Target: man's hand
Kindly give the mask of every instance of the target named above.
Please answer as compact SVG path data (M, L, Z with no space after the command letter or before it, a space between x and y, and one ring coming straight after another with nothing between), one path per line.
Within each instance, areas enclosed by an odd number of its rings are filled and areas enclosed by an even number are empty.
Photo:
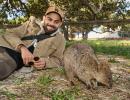
M41 69L45 68L46 63L45 63L44 59L40 58L38 61L34 61L34 67L37 69Z
M34 57L32 53L24 46L23 45L20 49L22 58L23 59L23 63L26 65L31 61L35 58Z

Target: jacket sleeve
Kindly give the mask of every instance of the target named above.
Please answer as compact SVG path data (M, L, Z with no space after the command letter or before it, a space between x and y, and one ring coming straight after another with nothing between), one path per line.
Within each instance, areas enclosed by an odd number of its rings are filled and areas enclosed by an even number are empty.
M23 44L22 40L21 42L21 37L23 37L24 36L26 32L25 33L28 21L26 22L20 26L19 27L6 30L6 34L3 35L4 38L7 43L12 47L16 49L19 44Z
M65 47L65 40L63 36L58 42L57 46L57 50L56 48L55 52L52 53L48 58L44 58L44 59L46 63L45 69L46 68L50 68L63 66L63 54Z

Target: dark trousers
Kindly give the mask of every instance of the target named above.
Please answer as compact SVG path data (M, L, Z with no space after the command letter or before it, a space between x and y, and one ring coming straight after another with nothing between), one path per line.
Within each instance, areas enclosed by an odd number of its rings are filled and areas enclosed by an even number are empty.
M0 47L0 80L2 80L6 78L13 72L17 69L17 65L15 61L7 52L4 48Z

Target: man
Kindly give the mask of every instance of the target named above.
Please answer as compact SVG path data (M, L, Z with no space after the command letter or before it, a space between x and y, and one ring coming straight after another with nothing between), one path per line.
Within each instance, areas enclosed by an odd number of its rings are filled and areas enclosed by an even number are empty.
M65 48L65 40L63 35L59 30L59 29L62 24L64 15L62 11L59 8L52 6L48 8L43 18L42 22L39 22L33 17L22 25L20 27L9 30L8 29L4 35L0 37L0 41L2 41L0 44L0 80L2 80L9 76L11 73L17 69L21 68L21 65L16 61L18 60L17 55L13 54L14 53L10 50L14 50L19 53L20 53L24 65L28 65L29 62L33 61L34 63L33 67L34 67L37 69L42 69L46 68L57 67L61 66L61 61L63 56L63 52ZM47 38L46 39L36 40L38 39L34 37L34 39L23 39L29 36L34 36L39 35L41 34L49 34ZM35 43L36 47L33 53L29 51L27 47L33 44L34 45ZM34 60L35 55L36 57L37 55L40 59L37 61ZM36 28L36 25L38 25L40 26ZM35 23L34 25L32 24Z

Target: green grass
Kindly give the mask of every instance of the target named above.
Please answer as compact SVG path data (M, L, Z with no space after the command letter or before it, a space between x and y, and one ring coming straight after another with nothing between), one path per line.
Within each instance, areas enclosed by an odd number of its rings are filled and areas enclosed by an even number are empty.
M70 89L64 90L57 90L59 91L52 90L49 94L48 96L52 99L50 100L75 100L75 98L78 94L79 90L75 87Z
M108 62L115 63L119 62L117 61L116 61L115 57L109 57Z
M119 97L114 95L109 99L114 100L120 100L117 98Z
M13 81L16 85L18 85L22 84L22 83L24 80L24 78L18 78Z
M119 56L123 56L130 59L130 41L128 40L84 40L80 41L76 42L78 41L68 41L66 47L67 47L75 43L79 43L78 42L82 43L86 43L90 45L91 45L95 52L100 54L101 53L111 55Z
M64 67L60 67L62 68L56 68L55 70L62 75L66 74L65 73L65 71Z
M1 35L5 33L5 29L1 29L0 27L0 35Z
M41 76L37 79L37 83L38 83L45 86L50 84L54 79L52 77L48 76Z
M74 96L71 92L67 91L64 91L61 90L57 91L53 91L50 93L51 97L52 100L74 100Z
M9 100L16 100L16 97L18 97L14 94L8 91L4 91L0 90L0 95L3 95L7 97L8 99Z

